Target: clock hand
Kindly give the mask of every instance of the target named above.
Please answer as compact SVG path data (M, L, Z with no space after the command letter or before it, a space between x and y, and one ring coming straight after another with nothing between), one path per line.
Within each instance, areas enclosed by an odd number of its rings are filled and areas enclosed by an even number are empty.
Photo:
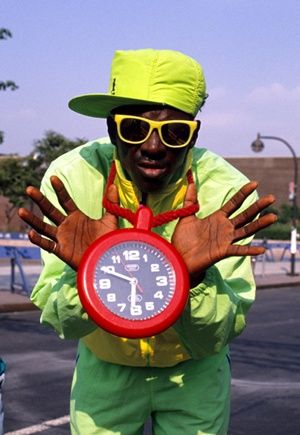
M119 273L115 271L108 267L103 266L101 269L104 273L109 273L107 274L113 275L122 279L127 280L127 281L132 282L133 278Z
M140 292L143 293L144 291L140 284L139 283L137 279L138 278L135 278L131 272L128 272L131 277L132 280L136 280L136 285Z
M135 307L136 305L136 296L137 280L135 278L130 281L131 288L130 301L131 305L131 309Z
M142 294L144 291L140 284L137 282L137 287Z
M144 291L140 284L139 284L137 280L137 287L142 294ZM129 274L132 279L137 279L133 276L132 272L128 271ZM121 262L125 269L126 264L122 261L122 257L121 260Z

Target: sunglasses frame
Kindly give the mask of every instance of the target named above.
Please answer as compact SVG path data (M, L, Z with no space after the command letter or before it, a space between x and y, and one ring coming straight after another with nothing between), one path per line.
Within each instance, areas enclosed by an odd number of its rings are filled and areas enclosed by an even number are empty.
M193 135L197 128L200 124L200 120L177 120L155 121L150 119L137 116L133 115L129 115L115 114L114 117L117 127L117 132L119 137L123 142L136 145L144 143L151 135L154 129L157 130L161 141L164 145L170 148L182 148L188 145L192 139ZM185 143L178 145L171 145L165 142L161 130L162 126L167 124L171 124L174 123L181 123L190 126L190 133L188 139ZM124 138L121 133L121 122L125 119L135 119L143 121L149 124L150 128L148 133L144 139L137 141L132 141Z

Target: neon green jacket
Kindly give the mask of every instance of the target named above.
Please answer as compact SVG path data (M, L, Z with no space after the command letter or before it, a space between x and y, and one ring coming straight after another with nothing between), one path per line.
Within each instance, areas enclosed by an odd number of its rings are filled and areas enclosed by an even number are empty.
M129 339L113 336L95 325L82 308L76 288L76 272L52 254L42 252L44 267L40 277L32 293L31 300L42 310L41 322L54 328L61 338L80 339L81 348L85 346L99 358L109 362L133 366L171 366L190 358L199 359L218 353L222 353L232 338L240 334L246 325L245 316L255 298L255 286L249 257L234 257L220 261L206 271L205 278L201 284L190 290L189 302L179 320L170 328L163 333L146 339ZM103 213L102 202L106 181L114 154L115 147L105 138L81 146L55 160L48 169L42 183L42 190L49 200L61 209L48 177L55 174L62 180L71 196L80 209L92 218L100 218ZM186 171L191 165L197 189L200 209L197 217L204 217L221 207L248 179L220 157L205 149L192 148L182 172L183 177L159 193L149 194L148 204L156 214L160 212L181 207L186 189ZM141 193L124 176L120 163L116 160L117 171L116 182L119 192L121 205L135 211L138 206ZM177 220L154 229L165 239L170 240ZM244 204L244 208L257 197L254 193ZM130 227L129 222L121 220L120 227ZM250 243L248 239L242 243Z

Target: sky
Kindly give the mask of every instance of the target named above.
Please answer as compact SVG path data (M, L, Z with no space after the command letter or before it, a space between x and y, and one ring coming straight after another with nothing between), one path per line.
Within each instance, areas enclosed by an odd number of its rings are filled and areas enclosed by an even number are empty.
M74 96L87 93L107 93L111 62L115 50L149 48L178 50L196 59L204 69L209 96L203 109L196 118L202 122L197 146L207 148L225 157L236 156L255 156L249 147L259 131L262 135L279 137L286 140L300 156L300 0L61 0L0 0L0 28L8 28L14 37L0 41L0 81L13 80L20 88L15 91L0 92L0 130L5 131L5 141L0 147L1 154L15 153L26 155L32 151L36 141L43 138L47 130L54 130L70 139L83 138L90 140L107 134L105 120L79 115L69 109L67 103ZM267 140L262 156L292 156L287 147L279 141Z

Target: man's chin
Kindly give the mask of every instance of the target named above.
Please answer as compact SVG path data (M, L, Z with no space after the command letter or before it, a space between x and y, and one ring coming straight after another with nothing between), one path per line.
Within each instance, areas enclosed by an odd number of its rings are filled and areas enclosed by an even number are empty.
M166 187L169 181L165 178L155 177L138 177L138 179L134 180L134 183L138 188L141 192L148 193L153 193L158 192L162 189Z

